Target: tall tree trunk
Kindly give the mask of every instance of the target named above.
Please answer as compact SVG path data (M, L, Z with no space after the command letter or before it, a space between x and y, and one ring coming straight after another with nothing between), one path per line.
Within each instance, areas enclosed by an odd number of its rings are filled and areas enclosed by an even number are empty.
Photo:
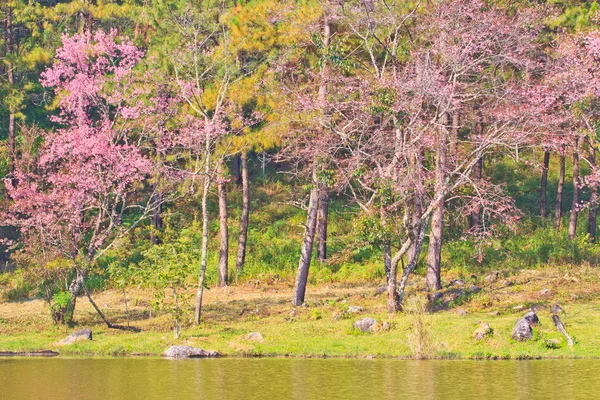
M241 155L236 155L232 157L232 174L237 185L241 185L243 182L242 174L240 166L241 166Z
M160 240L157 233L161 231L163 227L162 210L162 194L155 190L152 197L152 206L153 206L151 218L152 231L151 232L151 241L155 244L160 244Z
M547 214L546 204L548 172L549 166L550 157L550 153L547 149L544 153L543 167L542 172L541 181L540 204L540 215L542 218L546 218Z
M250 191L248 173L248 168L247 164L248 160L248 155L244 152L241 156L242 196L243 196L242 203L242 210L240 222L240 229L238 245L238 250L236 264L236 268L238 272L242 270L245 260L249 217L250 203Z
M470 228L475 230L480 228L481 224L481 211L480 207L476 207L478 208L473 209L470 215ZM473 181L481 181L483 174L483 167L484 161L482 156L476 162L473 167Z
M446 176L448 145L447 134L448 114L445 112L441 119L441 127L438 133L436 163L436 172L435 195L439 200L432 214L430 238L429 243L427 261L426 286L428 290L437 290L441 289L441 264L440 266L442 245L444 221L444 216L445 196L443 195L446 182Z
M596 236L597 221L598 193L598 186L593 180L590 186L591 194L589 204L588 227L588 231L589 237L591 242L595 242ZM587 141L589 141L589 153L588 160L591 167L592 173L596 172L595 142L595 141L591 138Z
M566 165L565 156L565 148L563 144L560 154L559 178L556 197L554 213L555 213L555 229L559 230L561 226L562 208L563 195L565 180L565 163Z
M325 261L327 257L327 239L328 217L329 194L325 184L319 184L318 218L317 225L317 259L321 262Z
M413 201L413 207L411 217L411 226L413 231L412 236L417 237L419 233L421 217L423 212L423 198L424 194L423 179L423 172L422 155L420 151L416 154L415 154L412 160L414 172L414 176L416 177L415 187ZM411 260L416 250L416 243L413 242L408 252L408 259Z
M211 148L210 131L206 130L204 154L204 178L203 182L201 206L202 210L202 231L201 264L198 283L196 300L194 321L197 326L201 319L204 284L206 275L209 233L208 220L208 206L207 202L208 198L211 181Z
M5 57L6 71L9 88L12 98L13 92L15 89L14 66L11 62L14 50L14 40L12 22L12 8L8 5L6 8L4 26L4 30L6 53L7 57ZM15 129L15 117L16 111L13 103L13 99L10 99L10 103L8 106L9 119L8 124L8 136L7 141L10 160L10 172L14 172L16 153L15 140L16 136Z
M470 227L472 230L476 230L480 228L481 224L481 207L477 207L473 209L470 215ZM483 176L484 161L483 156L474 164L473 169L473 180L476 182L481 180ZM476 111L477 116L477 120L474 128L476 137L480 137L483 133L483 117L480 111Z
M208 244L208 211L207 202L210 183L210 179L207 173L204 180L201 204L202 212L202 230L201 265L198 284L196 301L195 312L195 324L198 325L201 317L204 284L206 273L207 262Z
M218 183L218 192L220 232L219 268L219 287L227 286L228 282L228 239L229 241L228 230L227 199L226 194L226 183L223 171L223 165L220 163L218 169L219 178Z
M298 269L294 292L293 303L296 307L302 305L304 301L312 253L316 227L317 219L317 208L319 192L316 182L313 182L314 186L311 190L310 194L307 219L304 237Z
M579 202L579 156L581 144L581 139L577 136L575 139L575 146L573 152L573 197L568 230L568 235L569 239L574 239L576 235L577 222Z
M292 302L296 306L302 305L304 301L312 253L317 226L319 202L321 188L318 181L317 168L318 159L316 155L313 159L312 172L312 182L313 186L310 192L309 202L307 216L307 220L297 275ZM318 100L321 102L325 100L327 89L327 84L325 77L327 65L324 65L322 69L318 91ZM331 24L326 16L323 22L323 48L328 49L331 36Z

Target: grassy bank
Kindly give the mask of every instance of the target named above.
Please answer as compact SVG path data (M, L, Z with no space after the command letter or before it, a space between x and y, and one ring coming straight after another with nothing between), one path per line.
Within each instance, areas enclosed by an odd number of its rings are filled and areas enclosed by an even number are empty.
M264 356L335 357L414 357L419 344L430 349L426 356L438 358L554 358L600 357L600 274L597 268L564 268L525 270L510 276L500 276L492 282L484 277L463 277L466 286L451 285L449 278L441 299L430 305L428 312L411 316L404 313L390 316L385 309L385 294L378 294L376 282L353 285L330 284L309 287L306 307L293 308L289 301L292 289L289 281L270 284L256 283L208 291L204 316L200 326L186 325L180 339L173 339L170 316L166 314L152 314L149 304L151 296L148 292L132 290L127 293L129 323L142 328L141 334L107 329L99 320L85 299L80 299L75 317L77 325L71 328L53 326L44 303L39 300L0 303L0 350L13 351L52 349L63 355L101 356L140 355L159 355L171 344L184 344L218 351L226 355L237 356L260 355ZM531 306L537 306L541 324L535 331L535 339L525 344L511 340L511 332L516 320ZM121 324L127 324L124 299L119 291L95 293L96 300L110 317ZM549 308L557 302L561 303L566 313L561 317L576 343L572 349L568 347L565 340L556 330L550 318ZM85 327L92 327L95 340L64 346L56 345L67 333ZM363 317L373 317L379 322L375 333L361 333L352 328L353 322ZM480 322L489 322L494 334L479 342L470 337ZM430 335L422 338L415 330L415 318L426 324ZM410 297L423 296L421 278L410 288ZM248 332L260 332L265 341L247 340ZM471 293L468 289L473 284L482 288L478 293ZM361 311L350 313L349 306L361 307Z

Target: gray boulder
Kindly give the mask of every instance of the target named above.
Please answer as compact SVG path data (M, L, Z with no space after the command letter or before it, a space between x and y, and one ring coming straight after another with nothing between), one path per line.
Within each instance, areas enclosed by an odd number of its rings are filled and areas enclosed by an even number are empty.
M354 328L358 329L363 332L373 332L376 324L376 320L372 318L365 318L357 321L353 324Z
M163 355L163 357L176 359L183 358L188 358L219 357L219 353L215 351L206 351L202 349L189 346L172 346L167 349Z
M264 342L264 338L262 334L259 332L249 332L245 337L246 340L250 341L261 342L261 343Z
M59 342L58 344L62 345L66 345L81 341L90 340L92 340L92 331L89 329L82 329L71 334Z
M517 321L513 330L512 337L514 340L523 341L523 342L529 340L533 338L533 331L532 327L539 324L539 319L534 311L530 311Z

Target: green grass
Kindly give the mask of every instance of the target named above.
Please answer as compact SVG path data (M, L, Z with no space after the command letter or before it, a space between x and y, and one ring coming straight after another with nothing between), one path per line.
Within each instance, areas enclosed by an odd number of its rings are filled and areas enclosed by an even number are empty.
M143 299L149 294L139 290L131 293L132 315L137 316L131 323L144 329L140 334L107 329L82 298L76 316L77 325L68 331L92 326L95 340L60 347L55 343L67 335L67 330L52 325L41 301L0 304L0 350L15 351L53 349L64 355L92 356L159 355L172 344L184 344L217 351L228 356L361 357L367 356L413 358L414 354L409 341L412 329L408 316L402 313L391 315L385 311L385 295L376 295L374 284L354 286L338 284L320 285L308 287L307 307L294 308L290 305L291 289L288 283L255 287L245 286L211 290L208 295L202 323L198 327L187 322L181 338L175 340L170 329L171 323L166 314L145 318ZM453 305L452 298L458 294L455 287L447 287L442 291L443 297L425 316L429 325L433 358L503 359L556 358L577 358L600 357L600 310L599 271L591 268L565 278L565 268L548 268L544 270L529 270L507 277L513 284L508 287L501 281L485 285L480 277L473 282L483 286L482 291L464 298L459 305ZM525 344L511 340L511 333L517 319L527 311L514 311L515 305L540 306L538 313L542 324L535 329L535 339ZM119 292L96 293L98 303L103 304L109 317L121 324L125 323L123 306L119 301ZM567 347L565 338L554 328L548 309L558 300L567 312L561 317L576 345L572 348ZM370 316L379 322L375 333L359 333L352 328L353 321ZM480 343L470 337L480 322L488 322L494 334ZM247 341L245 335L258 330L264 336L264 342ZM418 283L411 288L410 297L420 295L422 282L417 278ZM357 314L348 314L348 305L360 306L364 310ZM538 292L545 287L551 288L551 295L543 296ZM390 330L381 329L385 321L390 323ZM468 315L459 315L458 308L468 311ZM558 345L551 344L554 339L558 340Z

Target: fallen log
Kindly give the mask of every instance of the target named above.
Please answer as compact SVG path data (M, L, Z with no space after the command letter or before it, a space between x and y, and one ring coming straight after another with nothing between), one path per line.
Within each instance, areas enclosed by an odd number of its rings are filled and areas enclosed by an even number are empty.
M559 316L555 314L556 315L552 315L552 319L558 331L564 335L566 337L568 345L573 348L573 343L572 338L568 334L565 329L564 326L560 320Z

